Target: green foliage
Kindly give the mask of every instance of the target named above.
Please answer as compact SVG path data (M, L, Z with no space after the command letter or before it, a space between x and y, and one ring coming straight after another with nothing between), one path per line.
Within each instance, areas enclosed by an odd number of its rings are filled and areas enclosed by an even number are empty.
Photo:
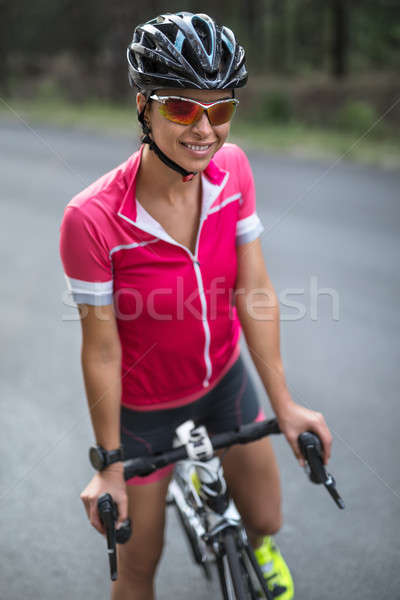
M265 121L275 123L279 123L283 124L291 121L293 114L292 106L289 98L286 93L278 90L268 92L261 96L257 102L259 102L259 107L254 116L255 120L263 122Z
M400 3L396 0L367 0L363 6L358 8L350 13L350 24L352 51L351 60L353 68L377 67L385 69L398 68L400 63Z
M38 101L47 102L58 102L64 99L65 95L59 85L54 80L49 78L44 78L39 84L36 89L35 97Z
M335 123L341 129L361 133L365 131L375 122L378 117L376 110L371 104L365 101L348 101L337 113Z
M365 72L370 68L395 71L400 63L400 0L367 0L351 2L347 0L241 0L204 0L201 7L193 0L187 0L183 7L181 0L156 0L146 3L129 0L34 0L0 0L0 89L17 88L17 79L24 85L34 87L34 81L48 74L60 56L72 57L78 66L77 71L80 82L69 78L64 91L72 96L86 95L122 100L128 95L125 52L135 26L158 14L181 9L206 12L233 30L246 51L250 81L254 75L264 78L274 75L291 77L298 75L306 77L322 73L330 74L338 56L343 59L344 71L350 73ZM292 113L291 102L280 93L272 93L265 100L257 118L284 123L290 120ZM338 26L333 16L333 7L343 7L343 36L338 35Z

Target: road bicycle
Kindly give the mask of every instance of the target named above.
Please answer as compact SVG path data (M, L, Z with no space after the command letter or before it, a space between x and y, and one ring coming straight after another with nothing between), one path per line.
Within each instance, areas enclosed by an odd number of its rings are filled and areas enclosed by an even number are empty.
M177 428L174 447L166 452L127 460L124 464L125 480L135 476L144 476L172 463L176 463L168 491L167 504L174 506L186 537L194 560L202 569L206 577L210 578L216 565L223 600L251 600L262 599L273 600L273 594L269 589L249 541L240 516L230 496L224 477L221 459L214 454L216 450L224 448L226 452L230 446L254 441L268 435L281 433L276 418L266 421L245 425L236 430L209 437L204 426L195 427L192 421L188 421ZM299 445L306 462L306 472L313 483L324 484L339 508L344 509L344 503L337 490L334 478L326 471L322 461L322 450L319 438L310 431L299 435ZM99 513L107 528L108 550L112 579L117 579L117 569L115 541L125 542L130 536L130 522L116 533L111 520L117 518L116 507L110 495L106 494L99 499Z

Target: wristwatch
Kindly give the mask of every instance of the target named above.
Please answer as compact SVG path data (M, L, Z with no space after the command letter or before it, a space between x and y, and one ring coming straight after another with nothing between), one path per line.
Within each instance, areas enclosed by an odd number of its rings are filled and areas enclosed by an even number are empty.
M109 451L98 445L96 446L92 446L89 450L89 456L90 462L94 469L101 471L113 463L123 461L124 459L123 447Z

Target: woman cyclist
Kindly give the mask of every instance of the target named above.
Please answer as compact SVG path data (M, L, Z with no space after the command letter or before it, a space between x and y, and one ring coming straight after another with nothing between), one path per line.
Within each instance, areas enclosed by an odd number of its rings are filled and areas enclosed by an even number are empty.
M239 339L242 329L253 360L280 425L297 459L302 463L296 437L305 430L313 430L322 438L325 464L330 456L331 436L322 415L294 403L287 388L279 348L279 304L264 263L259 237L263 228L256 211L253 178L247 157L237 145L225 144L237 103L234 91L247 83L244 51L229 28L219 26L205 14L178 13L162 15L136 28L127 53L130 83L136 87L137 114L143 130L142 145L132 156L77 195L66 208L61 228L60 250L68 285L79 308L82 328L82 366L87 397L96 440L93 463L99 470L80 496L92 525L104 534L97 512L97 499L103 492L110 492L119 505L119 524L129 515L134 525L131 540L119 548L119 578L112 586L112 600L153 600L153 579L162 550L166 494L173 467L168 467L148 477L124 482L122 459L170 448L176 427L188 419L204 424L214 434L263 418L253 385L240 354ZM266 438L250 444L232 447L224 458L224 472L233 497L274 597L289 600L294 594L290 571L271 537L282 525L279 472L270 441Z

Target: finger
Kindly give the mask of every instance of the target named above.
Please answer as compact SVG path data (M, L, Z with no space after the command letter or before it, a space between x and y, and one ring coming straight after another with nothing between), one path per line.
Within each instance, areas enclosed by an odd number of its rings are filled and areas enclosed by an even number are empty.
M306 463L305 459L300 449L300 446L298 442L298 438L296 437L295 441L296 451L296 455L299 463L302 468L304 468Z
M323 461L326 466L331 456L332 438L332 437L328 429L327 429L321 437L324 451L323 452Z
M80 496L80 498L82 502L86 513L88 518L90 519L90 508L89 503L87 497L83 495L83 492Z
M299 464L302 468L304 468L306 463L305 464L305 460L300 451L297 457Z
M322 457L324 465L327 465L331 454L332 436L321 414L322 419L321 420L321 424L315 428L315 432L320 439L322 447Z
M121 526L123 522L127 520L128 516L128 498L126 494L121 497L117 499L118 509L118 518L116 526L118 528Z
M97 505L97 499L90 503L90 514L89 516L91 525L101 534L105 534L105 529L101 521L100 520Z
M301 467L305 467L305 461L300 449L298 442L296 438L289 440L289 441L296 458L298 461Z

